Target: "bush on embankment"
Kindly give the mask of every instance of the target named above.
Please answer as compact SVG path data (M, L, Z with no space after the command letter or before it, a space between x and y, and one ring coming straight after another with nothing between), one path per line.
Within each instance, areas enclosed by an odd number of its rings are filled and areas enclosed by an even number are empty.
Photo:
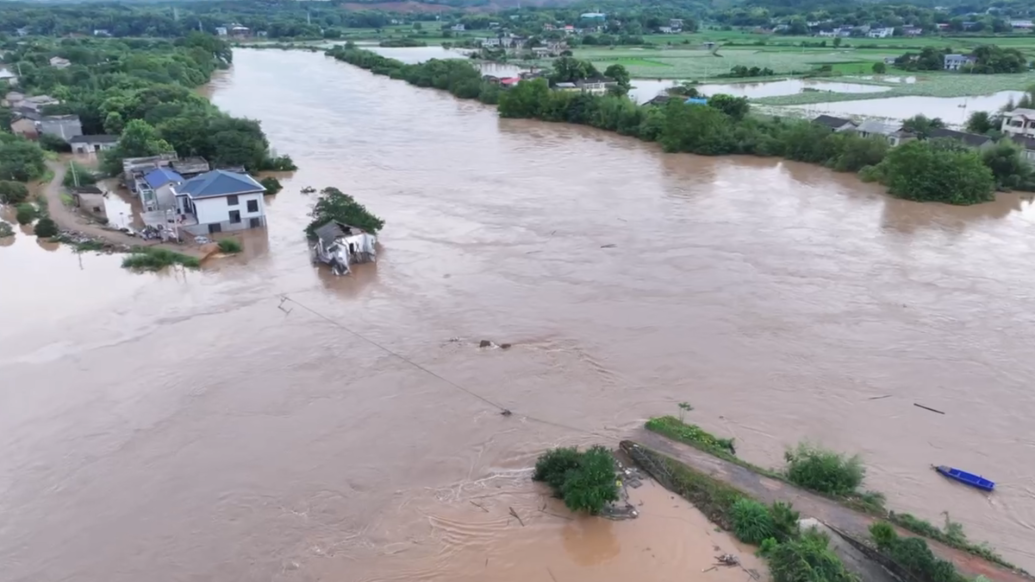
M44 238L50 238L58 235L60 231L56 223L50 217L43 217L34 225L34 233L37 237Z
M568 508L574 511L585 511L594 515L600 513L608 503L618 500L618 487L616 483L614 460L610 452L605 447L595 446L582 453L575 448L560 448L549 451L540 456L536 464L532 480L544 482L551 487L555 496L562 499Z
M20 204L28 199L29 193L27 186L23 183L14 181L0 180L0 203L9 204Z
M958 573L952 563L935 557L925 541L920 538L910 537L904 538L900 537L891 525L885 522L876 522L870 528L871 538L879 551L906 571L917 580L924 582L967 582L967 578Z
M130 254L123 259L122 266L124 268L142 271L157 271L173 265L180 265L186 268L196 269L200 267L200 260L194 257L155 247L136 247L130 251Z
M16 219L19 224L22 225L30 224L37 218L38 214L36 207L30 203L24 202L16 206Z

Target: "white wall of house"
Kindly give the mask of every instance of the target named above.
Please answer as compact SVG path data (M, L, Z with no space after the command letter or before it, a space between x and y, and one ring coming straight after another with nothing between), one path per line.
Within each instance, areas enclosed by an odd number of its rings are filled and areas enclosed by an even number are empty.
M1035 121L1030 121L1021 115L1004 117L1001 128L1002 132L1007 134L1016 135L1035 136Z
M251 219L255 218L259 219L259 225L265 225L265 210L263 197L262 193L237 195L237 204L230 204L231 197L219 197L192 199L199 225L219 224L222 232L253 228ZM239 213L240 220L235 222L232 215L235 211ZM249 210L249 202L253 202L253 210Z

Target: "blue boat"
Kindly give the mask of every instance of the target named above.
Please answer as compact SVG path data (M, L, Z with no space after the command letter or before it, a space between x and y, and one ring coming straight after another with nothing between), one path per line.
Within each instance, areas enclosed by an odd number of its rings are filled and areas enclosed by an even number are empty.
M994 482L977 475L958 469L945 466L934 466L933 468L939 473L946 477L976 488L981 490L990 492L994 490L995 484Z

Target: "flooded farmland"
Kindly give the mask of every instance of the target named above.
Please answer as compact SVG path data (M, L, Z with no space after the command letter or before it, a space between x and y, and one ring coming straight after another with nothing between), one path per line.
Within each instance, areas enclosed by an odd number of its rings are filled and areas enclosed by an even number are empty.
M539 579L572 582L680 579L722 550L751 558L672 495L647 487L637 491L642 519L619 523L570 517L528 479L537 454L553 445L613 444L652 415L676 412L677 401L695 405L688 419L737 442L738 455L761 465L779 466L784 448L806 438L864 457L868 487L887 493L889 506L938 523L943 510L1020 566L1035 568L1035 441L1027 428L1035 412L1029 262L1035 208L1029 200L1009 194L990 204L961 208L888 200L878 187L823 168L771 159L664 154L654 145L578 126L500 119L492 107L413 87L309 52L236 50L234 67L204 89L219 108L261 121L274 147L301 166L268 201L268 229L251 232L244 257L214 262L202 271L134 275L119 268L120 258L44 247L22 229L0 251L0 511L0 563L11 582L78 580L136 582L156 575L175 580L520 581ZM343 278L311 266L302 233L313 199L299 192L304 186L339 186L386 219L379 261ZM956 465L999 482L990 497L947 482L929 469L930 463ZM479 349L480 339L514 343L511 350ZM709 579L743 581L746 573L709 572Z
M991 95L967 97L946 98L919 96L906 96L792 106L786 108L805 112L806 116L810 117L821 114L828 114L842 116L859 116L903 120L921 114L930 118L939 117L948 124L959 126L965 123L968 117L976 111L995 112L1010 102L1015 102L1025 94L1021 91L1003 91Z

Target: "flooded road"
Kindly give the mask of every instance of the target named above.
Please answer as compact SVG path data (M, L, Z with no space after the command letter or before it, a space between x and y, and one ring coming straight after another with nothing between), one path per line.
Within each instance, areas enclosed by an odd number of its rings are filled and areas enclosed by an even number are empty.
M260 121L278 152L291 154L301 168L268 203L269 230L250 233L244 255L198 272L133 275L119 269L120 258L41 248L24 230L0 249L0 557L6 582L66 580L494 580L674 580L730 544L663 491L637 490L644 517L627 523L567 519L527 478L536 455L554 444L613 443L654 414L675 413L680 400L695 405L688 419L736 440L741 457L778 467L784 448L805 437L865 457L869 487L887 493L890 507L938 522L943 511L1019 565L1035 569L1035 409L1030 259L1035 208L1015 196L968 209L887 200L878 187L816 167L771 159L666 155L650 144L576 126L498 119L494 109L381 77L313 53L237 50L234 67L205 91L219 107ZM340 279L311 266L302 233L312 201L300 188L338 186L387 220L379 262ZM999 482L991 497L945 481L927 468L931 463L958 466ZM515 343L511 350L478 349L481 338ZM523 517L525 528L508 516L511 507Z

